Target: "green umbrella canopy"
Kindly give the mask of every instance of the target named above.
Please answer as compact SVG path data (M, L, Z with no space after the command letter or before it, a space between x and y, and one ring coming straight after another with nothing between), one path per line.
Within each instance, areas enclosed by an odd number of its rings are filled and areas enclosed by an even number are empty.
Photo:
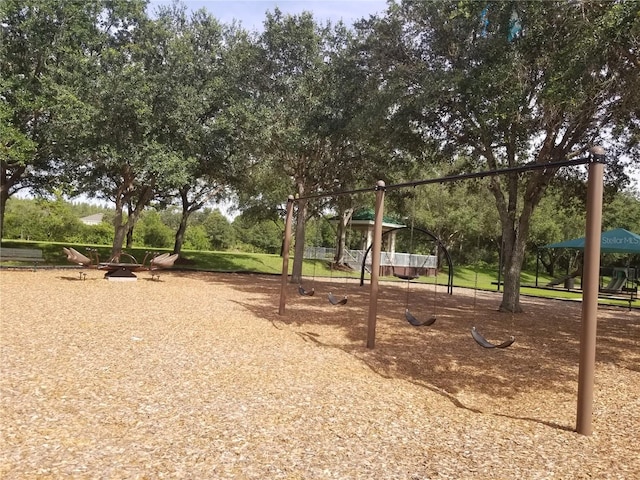
M601 253L617 253L640 254L640 235L626 230L622 228L612 230L601 233ZM549 248L556 249L561 248L583 250L585 246L585 238L584 237L546 245L541 248Z

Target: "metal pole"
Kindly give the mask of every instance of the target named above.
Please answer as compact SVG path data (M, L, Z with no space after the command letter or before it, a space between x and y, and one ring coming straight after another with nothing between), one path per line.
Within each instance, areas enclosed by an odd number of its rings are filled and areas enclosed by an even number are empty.
M376 187L376 199L374 229L372 248L371 252L372 258L372 267L370 283L370 299L368 316L367 341L366 347L372 349L375 347L375 338L377 314L378 284L380 265L381 248L382 238L382 227L384 211L384 206L385 184L383 180L378 180Z
M386 185L384 190L392 190L423 185L438 183L445 183L463 180L465 179L482 178L489 176L503 175L509 173L518 173L536 170L558 169L562 167L582 165L586 164L590 161L581 157L577 159L571 159L550 163L529 163L513 167L449 176L435 178L396 184ZM296 199L300 200L333 197L374 191L377 187L358 189L346 191L324 192L306 196L300 196Z
M290 250L292 221L293 213L294 197L290 195L287 202L285 226L284 234L282 271L280 295L279 314L283 315L285 311L286 301L286 295L288 280L289 248Z
M580 342L580 353L578 387L577 418L576 432L589 436L592 432L593 394L594 386L598 303L602 214L603 192L603 179L604 165L598 161L604 157L604 149L592 149L592 153L597 160L589 165L587 193L587 211L583 274L582 326Z

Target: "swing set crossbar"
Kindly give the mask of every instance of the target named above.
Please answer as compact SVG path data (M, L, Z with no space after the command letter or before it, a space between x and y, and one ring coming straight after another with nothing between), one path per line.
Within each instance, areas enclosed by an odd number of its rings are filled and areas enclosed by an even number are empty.
M430 184L447 183L470 179L501 175L513 173L520 173L537 170L558 169L563 167L584 165L591 163L602 163L598 156L596 155L586 158L575 158L555 162L541 163L530 162L519 166L468 173L414 181L401 183L342 191L326 192L321 192L317 194L295 197L291 200L297 201L320 198L342 196L385 190L387 191Z

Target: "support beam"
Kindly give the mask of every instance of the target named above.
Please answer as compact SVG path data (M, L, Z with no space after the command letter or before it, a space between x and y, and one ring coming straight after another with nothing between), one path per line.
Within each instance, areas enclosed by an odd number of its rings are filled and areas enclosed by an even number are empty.
M576 432L585 435L592 435L593 394L595 371L596 339L598 304L601 236L602 223L603 179L604 165L597 161L589 165L587 193L587 212L583 275L582 326L580 342L580 353L578 387L577 418ZM598 152L593 151L594 157L599 158ZM603 150L600 155L604 156Z

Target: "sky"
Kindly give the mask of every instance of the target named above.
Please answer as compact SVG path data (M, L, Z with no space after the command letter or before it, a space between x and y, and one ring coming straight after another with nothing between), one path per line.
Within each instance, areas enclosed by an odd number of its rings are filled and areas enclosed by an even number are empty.
M248 1L242 0L182 0L189 10L194 11L204 8L220 21L226 24L232 23L234 19L239 21L246 30L261 30L267 11L273 12L277 6L284 13L299 14L306 10L313 13L315 19L321 23L327 20L336 23L341 20L349 26L361 18L367 18L371 15L384 12L386 8L386 0L259 0ZM171 4L171 0L150 0L149 13L153 14L154 8L160 5Z

